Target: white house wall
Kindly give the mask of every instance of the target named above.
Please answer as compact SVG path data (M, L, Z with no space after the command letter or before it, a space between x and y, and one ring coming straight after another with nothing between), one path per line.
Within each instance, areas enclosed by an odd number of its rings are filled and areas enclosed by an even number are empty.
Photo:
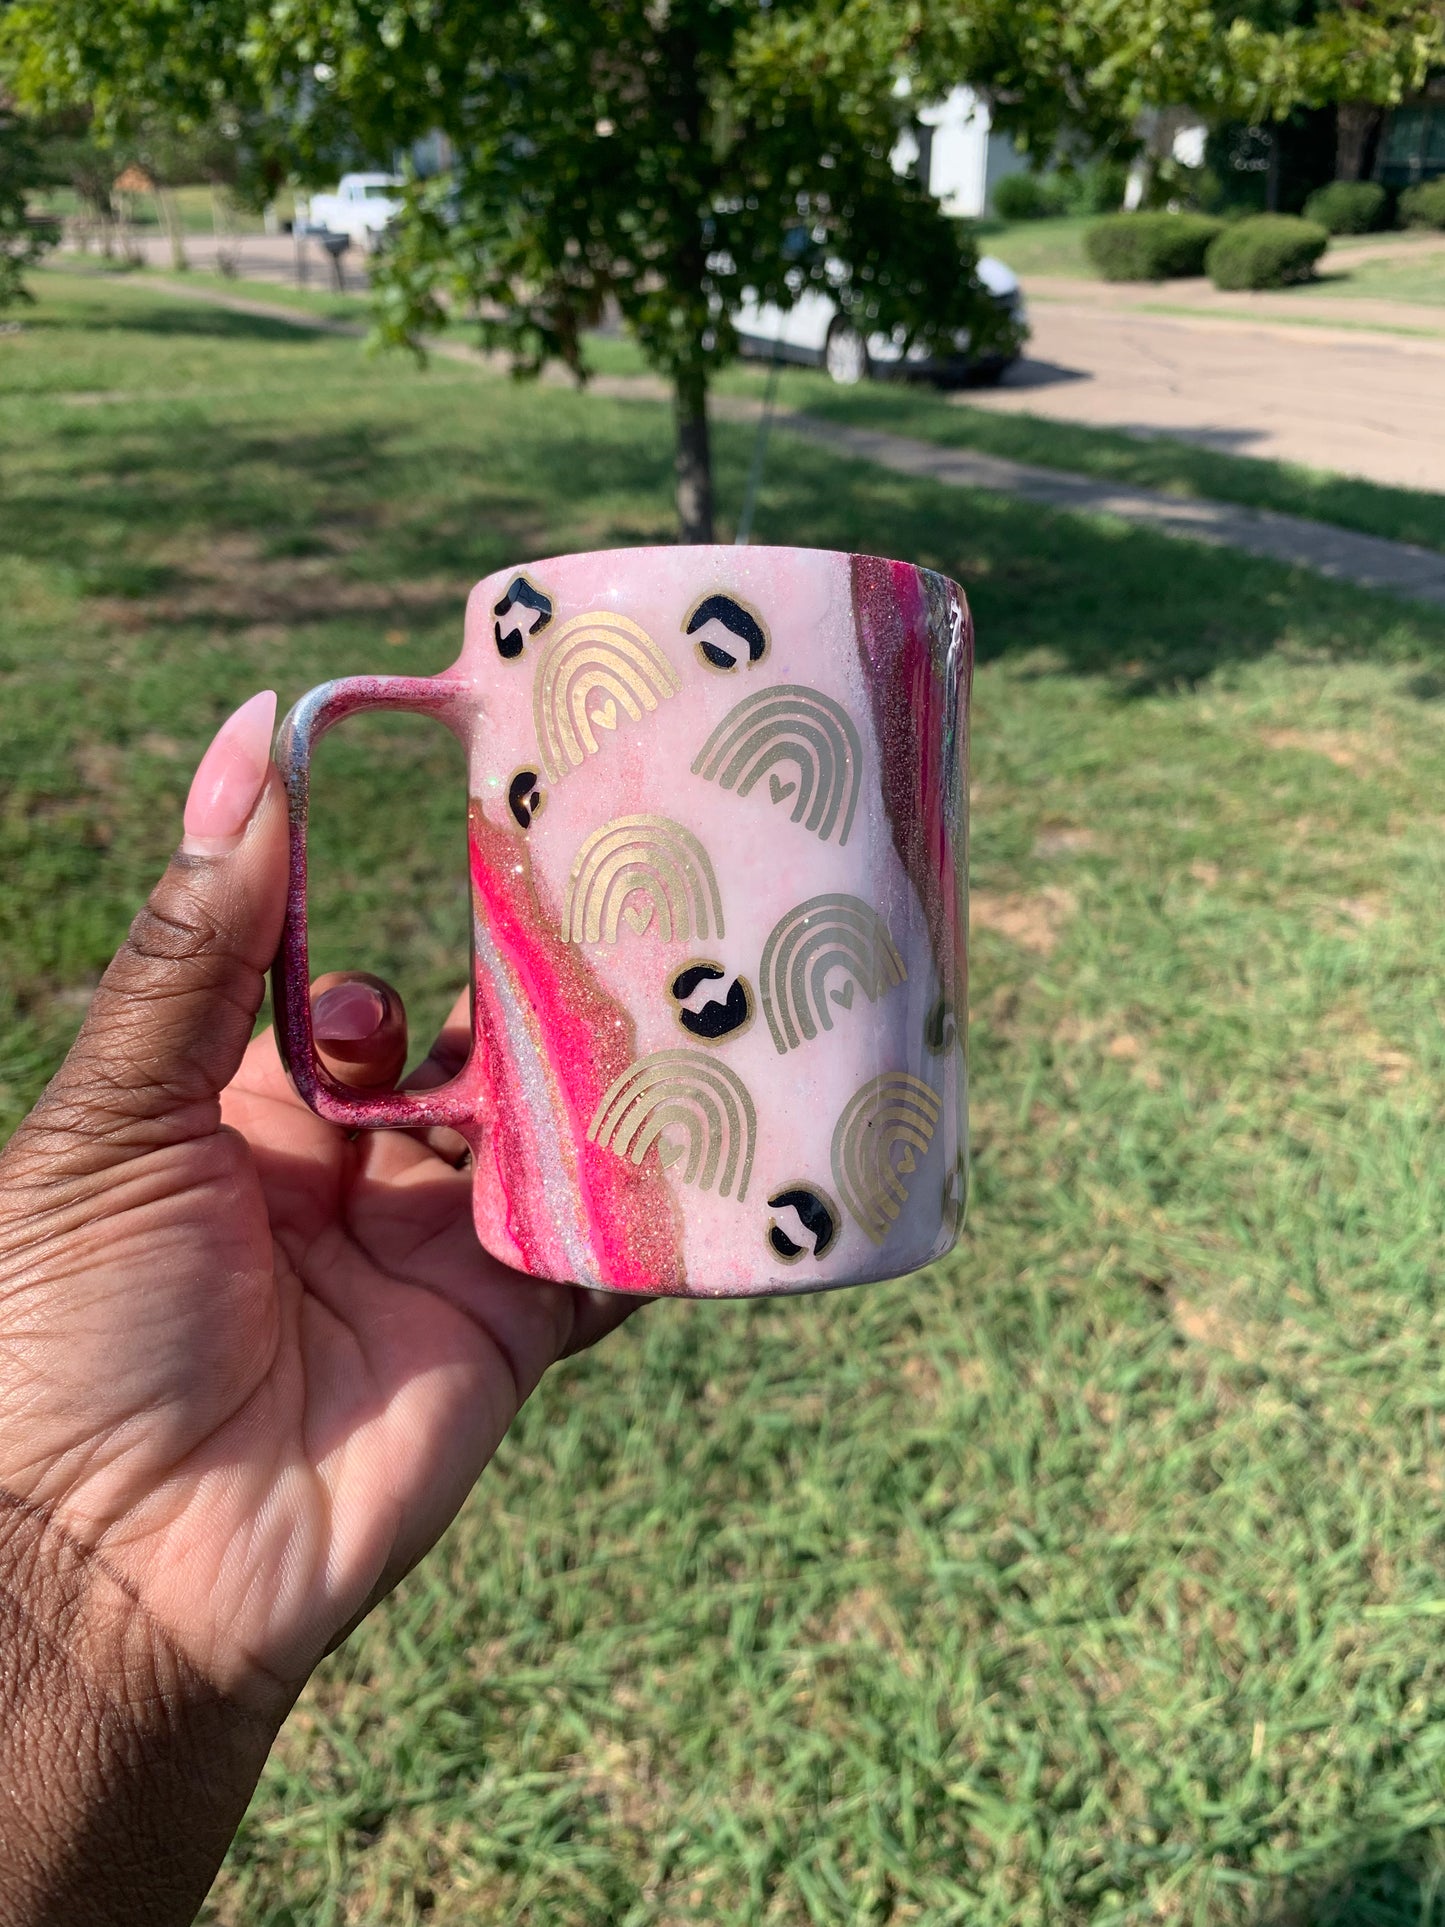
M977 218L988 211L996 182L1027 166L1009 136L993 131L988 105L969 88L959 86L941 102L919 111L919 123L932 130L929 188L950 215Z

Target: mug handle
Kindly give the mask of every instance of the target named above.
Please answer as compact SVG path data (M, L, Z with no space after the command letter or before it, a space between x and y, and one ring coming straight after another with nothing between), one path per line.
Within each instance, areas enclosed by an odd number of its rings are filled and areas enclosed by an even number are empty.
M307 910L309 785L312 749L323 733L345 717L373 708L433 715L456 731L460 705L468 693L466 684L443 677L355 676L321 684L302 697L284 719L277 736L275 758L289 797L289 874L282 942L272 971L277 1042L283 1063L300 1096L322 1118L350 1129L460 1127L473 1121L473 1105L465 1093L465 1073L436 1089L365 1094L352 1091L330 1076L317 1057L311 1012Z

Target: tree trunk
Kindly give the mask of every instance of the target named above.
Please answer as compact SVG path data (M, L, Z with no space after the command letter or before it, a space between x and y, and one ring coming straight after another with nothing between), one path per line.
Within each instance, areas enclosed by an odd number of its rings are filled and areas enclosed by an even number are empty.
M231 218L231 209L228 191L225 187L213 183L211 187L213 230L216 246L216 264L218 272L224 277L233 278L239 273L239 249Z
M676 443L676 498L680 544L710 544L714 540L712 479L706 377L700 370L678 373L675 388Z
M1363 101L1347 101L1338 103L1335 178L1344 181L1359 181L1365 177L1368 150L1382 118L1382 110L1374 104Z
M156 187L156 197L169 246L173 271L187 271L189 264L185 251L183 230L178 209L169 188L158 183Z

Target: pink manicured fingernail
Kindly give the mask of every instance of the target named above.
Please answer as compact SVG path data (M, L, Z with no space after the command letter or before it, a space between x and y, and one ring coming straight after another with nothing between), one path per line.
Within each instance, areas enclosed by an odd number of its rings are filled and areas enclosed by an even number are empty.
M328 988L317 997L313 1010L313 1032L319 1042L359 1042L371 1036L379 1027L385 1015L385 1001L379 992L368 984L345 983Z
M198 765L185 806L183 849L192 854L210 856L225 854L236 846L263 788L268 767L277 700L274 691L263 691L242 704L223 724Z

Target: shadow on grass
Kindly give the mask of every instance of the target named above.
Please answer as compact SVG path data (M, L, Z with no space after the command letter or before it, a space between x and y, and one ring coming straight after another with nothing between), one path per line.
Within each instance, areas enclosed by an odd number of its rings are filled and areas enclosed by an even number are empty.
M1001 496L890 477L779 437L758 537L891 553L956 576L974 607L980 661L1038 656L1040 670L1109 677L1131 694L1194 686L1222 669L1279 651L1317 660L1377 659L1445 662L1445 614L1331 583L1309 571L1139 530L1104 518L1054 514Z
M1254 428L1159 429L1155 424L1122 422L1107 428L1051 420L1036 414L945 401L921 387L838 389L810 377L790 381L785 403L823 419L914 436L926 441L1183 496L1233 502L1334 524L1387 539L1445 551L1445 497L1432 491L1390 486L1270 459L1257 453L1260 437ZM1024 360L1006 379L1007 388L1048 387L1068 372Z
M307 328L262 315L252 315L161 292L158 297L132 307L119 302L101 309L72 309L61 315L41 313L26 316L26 327L37 334L48 332L65 335L128 332L154 336L210 340L220 343L232 342L301 344L327 341L327 330ZM159 291L140 287L142 293L155 297Z
M1263 1927L1445 1927L1445 1864L1434 1842L1427 1851L1406 1851L1367 1857L1323 1886L1303 1890L1266 1918Z
M374 375L357 360L355 399L288 413L281 395L250 419L168 409L165 419L75 425L66 436L68 465L7 505L9 546L68 566L89 547L92 568L119 557L134 571L151 543L166 543L165 564L194 543L193 595L145 600L143 572L134 614L163 630L210 619L204 596L214 551L240 536L241 566L229 568L216 615L225 622L317 619L317 581L288 614L260 552L323 552L338 530L347 536L331 579L338 584L456 583L540 555L666 537L673 451L666 406L477 381L429 388L426 377ZM1190 687L1227 667L1285 649L1300 659L1386 659L1445 665L1445 614L1376 597L1298 570L1091 517L1052 513L1005 497L901 477L778 433L773 439L756 540L890 554L933 567L963 582L975 610L981 659L1024 658L1037 672L1109 677L1127 694ZM143 330L282 341L320 340L280 324L199 306L149 304L124 324ZM750 427L719 422L715 437L718 499L724 513L741 499L754 439Z

